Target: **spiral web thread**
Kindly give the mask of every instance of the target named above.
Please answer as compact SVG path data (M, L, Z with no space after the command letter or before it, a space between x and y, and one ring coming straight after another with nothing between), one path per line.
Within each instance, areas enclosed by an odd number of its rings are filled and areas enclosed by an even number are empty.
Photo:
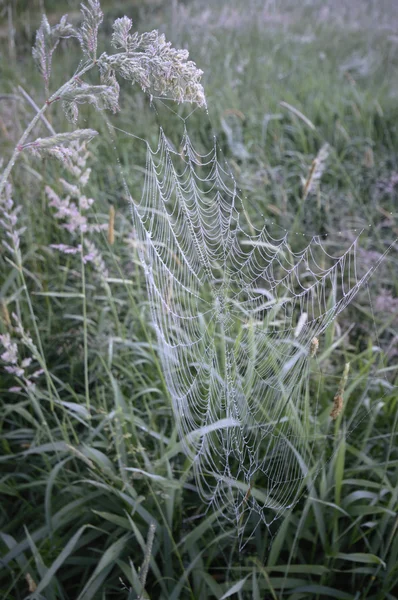
M314 236L302 250L293 252L286 231L279 237L272 235L266 224L257 230L249 219L231 173L222 159L216 138L207 154L199 154L190 139L186 120L181 117L183 130L179 149L172 145L160 126L158 145L154 150L147 142L145 178L141 199L138 204L129 197L140 257L145 273L153 323L157 335L160 357L180 436L187 454L192 459L197 486L203 499L225 519L234 523L241 535L249 526L253 531L261 520L268 526L296 501L305 475L303 464L310 464L314 446L323 437L318 430L316 398L311 398L307 386L312 344L348 304L380 263L360 275L357 263L358 238L338 257L328 254L320 237Z

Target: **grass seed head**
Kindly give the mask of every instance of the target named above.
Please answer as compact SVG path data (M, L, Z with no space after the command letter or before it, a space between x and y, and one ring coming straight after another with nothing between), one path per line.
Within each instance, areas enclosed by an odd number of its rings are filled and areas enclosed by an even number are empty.
M333 420L336 420L339 415L341 414L344 404L343 396L339 393L338 393L334 396L333 403L333 407L330 416Z
M311 342L310 349L310 354L311 358L315 357L317 353L319 346L319 341L317 337L314 337Z

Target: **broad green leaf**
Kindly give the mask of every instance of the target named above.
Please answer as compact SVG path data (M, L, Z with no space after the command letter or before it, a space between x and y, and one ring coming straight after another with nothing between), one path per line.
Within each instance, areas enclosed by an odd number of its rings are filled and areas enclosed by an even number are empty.
M385 562L380 558L374 554L364 553L356 552L358 553L339 553L334 556L334 558L338 558L344 560L363 563L370 564L382 565L384 569L386 566Z
M124 517L112 513L94 510L93 509L93 513L94 513L101 517L101 518L110 522L117 526L122 528L128 530L130 529L129 520Z
M204 571L200 573L200 577L204 580L206 584L211 591L215 598L221 598L222 593L222 589L221 587L216 581L208 572Z
M247 575L246 577L240 580L236 583L224 593L220 600L224 600L237 593L242 589L248 577Z
M96 600L98 596L97 592L101 587L114 567L112 563L102 571L91 583L86 585L84 593L79 596L77 600Z
M353 595L349 593L331 587L320 585L315 584L311 585L297 587L294 591L296 593L304 593L311 594L315 596L324 595L325 598L335 598L338 600L353 600Z
M344 510L333 502L324 501L317 498L315 498L309 497L309 500L320 503L321 504L325 506L327 506L342 513L343 514L348 517L350 516L349 513Z
M77 531L67 543L61 552L49 568L47 572L44 577L40 581L34 594L31 599L37 598L39 593L40 593L48 586L58 570L69 556L72 552L76 545L79 539L88 526L84 525Z
M338 449L335 457L334 468L335 497L334 502L336 506L340 506L341 502L341 497L342 483L344 475L345 455L345 450L346 446L345 441L345 436L340 441Z
M330 569L325 566L321 565L294 564L293 564L286 565L281 565L270 567L263 567L268 573L275 572L279 572L287 574L291 573L295 573L300 574L300 573L316 575L324 575L330 572Z
M80 293L58 292L33 292L33 295L39 296L50 297L71 298L85 298L84 294Z
M69 446L66 442L62 441L58 441L40 445L41 446L34 446L23 452L22 454L26 456L33 454L43 454L49 452L69 452Z
M17 542L16 541L11 535L1 532L0 533L0 538L3 542L10 550L17 546ZM16 556L16 560L21 570L24 570L27 564L27 560L24 554L22 552Z
M123 550L128 540L131 536L131 534L124 534L121 538L108 547L104 554L102 556L98 564L90 578L78 598L78 600L85 600L90 596L87 596L87 592L94 582L95 582L96 578L106 570L107 574L109 572L108 568L113 568L117 559Z

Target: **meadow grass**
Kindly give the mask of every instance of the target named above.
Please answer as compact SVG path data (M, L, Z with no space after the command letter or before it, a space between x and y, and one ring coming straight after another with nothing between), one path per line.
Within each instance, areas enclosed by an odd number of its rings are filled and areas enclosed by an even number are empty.
M17 225L28 227L21 237L21 264L12 264L5 249L0 256L1 334L12 331L14 312L24 328L17 346L22 359L31 357L42 372L33 391L9 392L17 384L13 375L0 370L1 413L0 597L7 599L35 598L80 600L114 598L205 599L212 598L392 600L398 597L398 484L396 363L398 278L396 249L389 254L370 283L321 340L311 386L319 393L320 419L326 421L346 362L352 365L345 391L346 407L333 423L334 433L324 451L326 467L314 478L318 460L300 466L306 474L300 503L284 513L271 532L260 526L241 554L230 526L221 527L216 516L199 500L190 463L182 451L156 347L144 279L131 230L130 215L120 186L115 185L115 156L102 115L83 106L82 123L100 133L89 145L91 174L86 193L95 200L88 213L92 222L108 225L110 206L115 208L114 244L106 229L93 237L109 273L54 250L50 244L70 244L70 235L57 223L45 192L47 184L60 193L63 168L46 158L43 162L23 155L12 176L14 204L22 206ZM299 10L287 2L264 12L254 0L249 9L246 3L177 3L132 8L140 30L161 26L176 46L185 44L204 73L210 121L192 117L192 126L204 144L214 130L248 203L249 214L258 224L262 213L293 232L342 234L345 245L352 230L372 225L361 243L363 262L375 260L397 237L397 156L396 101L398 48L396 36L361 10L342 23L329 4L329 17L315 1ZM13 63L6 37L1 46L1 116L2 146L6 160L34 110L17 88L19 84L39 106L43 100L39 76L33 72L30 48L39 13L30 8L15 17L17 63ZM123 85L119 126L151 140L157 123L140 90ZM317 153L326 141L332 148L319 191L303 200L302 187ZM140 172L133 168L144 160L140 147L125 141L119 152L133 193L140 194ZM68 42L54 59L54 90L76 68L79 53ZM55 106L47 118L58 132L68 129L62 111ZM126 3L102 3L113 19L129 11ZM61 10L60 4L48 2L48 10ZM74 12L79 3L68 2Z

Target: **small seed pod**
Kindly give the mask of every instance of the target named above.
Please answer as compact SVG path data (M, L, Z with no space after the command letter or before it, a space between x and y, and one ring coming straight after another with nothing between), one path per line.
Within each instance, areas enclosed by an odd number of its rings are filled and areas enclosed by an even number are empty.
M315 357L319 347L319 341L317 337L314 337L311 342L310 349L310 354L311 358Z
M343 408L343 396L339 393L337 393L334 397L332 410L330 414L330 416L334 421L339 416Z
M343 375L339 383L338 390L334 397L333 402L333 407L330 416L334 421L340 415L343 409L344 403L343 395L345 387L347 381L350 368L350 363L346 363L344 368Z
M113 245L115 240L114 230L115 216L115 210L112 204L110 207L109 213L108 232L108 241L110 245Z

